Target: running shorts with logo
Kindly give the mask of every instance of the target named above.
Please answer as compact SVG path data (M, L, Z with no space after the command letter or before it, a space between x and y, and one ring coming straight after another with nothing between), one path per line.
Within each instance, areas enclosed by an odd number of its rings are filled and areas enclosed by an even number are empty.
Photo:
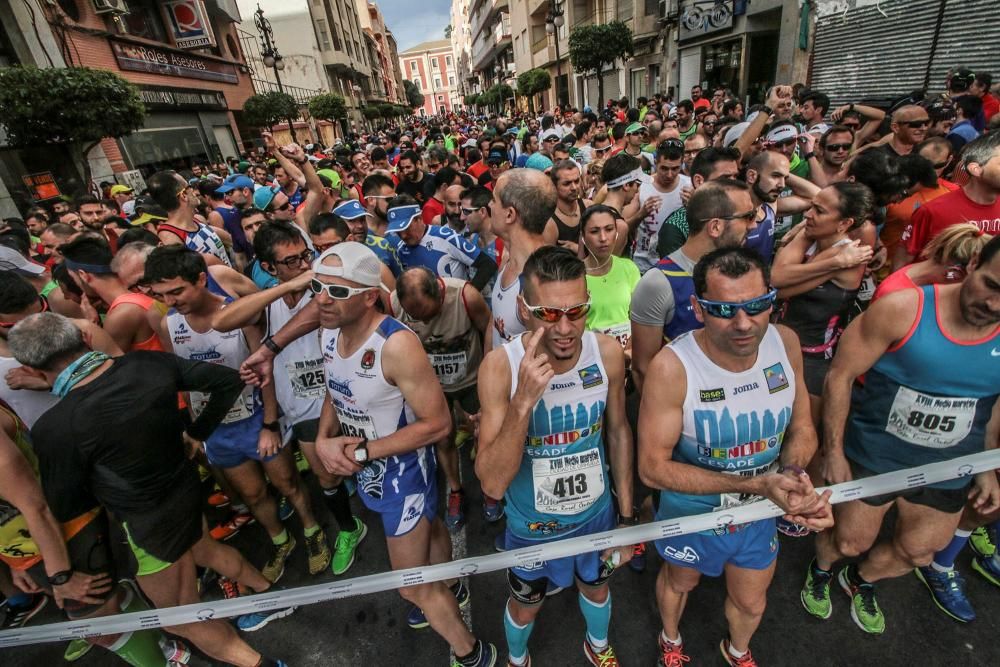
M693 333L682 334L668 345L684 367L687 379L687 391L683 405L683 421L680 438L673 451L673 460L718 472L743 476L756 476L771 473L776 469L786 428L790 421L795 394L795 376L779 332L770 324L760 344L756 363L746 371L733 373L719 367L703 353ZM770 567L778 555L775 519L738 524L724 511L762 500L759 495L734 493L698 495L662 490L656 512L656 520L663 520L720 511L718 527L698 533L660 539L655 542L657 550L668 563L695 569L709 576L719 576L727 563L741 568L761 570Z
M373 441L387 436L415 421L415 416L398 387L386 381L381 360L384 345L392 335L415 335L405 325L390 317L385 317L372 334L350 357L343 358L336 347L341 333L339 329L323 329L321 343L328 394L337 413L342 435L365 438ZM414 529L422 517L434 521L437 505L436 462L433 447L425 445L412 451L389 457L372 459L356 476L358 494L367 508L378 513L382 521L387 537L402 536Z

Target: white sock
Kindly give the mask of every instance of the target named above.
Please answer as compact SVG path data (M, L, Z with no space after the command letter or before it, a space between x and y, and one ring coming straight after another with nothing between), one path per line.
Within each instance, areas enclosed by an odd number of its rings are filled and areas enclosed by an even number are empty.
M682 639L680 633L676 639L671 639L666 635L665 631L661 630L660 638L666 643L680 646L682 643Z
M960 529L956 529L954 535L956 537L970 537L973 531L964 530Z
M600 652L607 648L608 644L608 639L604 639L604 640L600 642L596 640L587 632L586 638L588 643L590 644L591 648L595 649L595 652Z
M740 651L736 650L731 642L730 642L728 646L728 653L733 657L738 659L743 657L748 651Z
M945 573L953 571L954 567L953 566L949 567L945 567L932 560L930 566L934 571L938 572Z
M521 666L526 665L528 657L526 653L525 655L518 657L512 656L514 655L509 655L509 662L514 665Z

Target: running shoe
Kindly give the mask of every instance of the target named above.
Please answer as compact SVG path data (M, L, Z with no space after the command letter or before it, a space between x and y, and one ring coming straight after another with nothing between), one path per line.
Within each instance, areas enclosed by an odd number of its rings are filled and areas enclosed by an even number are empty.
M462 525L465 521L464 509L466 504L464 490L460 489L456 491L450 491L448 496L447 511L445 518L445 524L449 529L453 529Z
M490 523L494 523L499 521L504 518L505 514L504 506L500 500L494 499L484 495L483 514L485 520Z
M647 547L645 542L643 542L633 546L633 553L632 557L629 561L628 565L631 570L638 573L644 572L646 568L646 551Z
M885 619L876 599L874 585L869 583L858 585L852 583L848 571L856 572L856 565L849 565L841 570L838 575L838 582L846 594L852 598L851 617L859 628L870 634L882 634L885 630Z
M228 519L220 523L211 529L210 534L212 538L218 541L225 541L230 539L236 535L243 527L255 523L255 519L250 512L234 512Z
M285 608L263 612L257 612L239 616L237 620L237 627L241 630L247 632L252 632L261 629L271 622L291 615L295 611L296 607L287 607Z
M996 553L997 549L995 537L990 535L989 527L983 526L974 530L970 537L969 542L973 550L979 555L986 558L992 557Z
M757 663L752 656L751 651L748 649L742 657L738 658L731 655L729 651L731 641L727 638L723 638L720 643L720 650L725 661L733 667L757 667Z
M285 496L281 496L278 505L278 511L279 519L283 522L287 521L292 516L295 514L295 509Z
M229 506L231 501L227 495L219 489L209 496L208 503L212 508L223 508Z
M355 517L355 529L351 531L340 530L336 539L331 565L331 569L334 575L342 575L351 567L355 559L357 548L367 534L367 527L359 518Z
M454 442L456 449L461 449L464 444L473 437L473 433L465 426L461 426L456 430Z
M276 583L284 573L286 561L297 544L295 538L289 534L287 541L280 545L273 545L271 556L261 571L264 577L272 583Z
M972 562L972 566L973 570L980 574L988 581L996 586L1000 586L1000 566L997 562L997 556L990 558L985 558L981 556L976 556Z
M42 611L48 603L47 595L39 593L40 594L28 594L28 599L24 604L14 605L8 599L5 605L7 615L4 621L4 628L8 629L24 627L33 617Z
M776 526L778 531L786 536L795 538L804 537L810 534L810 529L806 527L786 520L782 517L777 518Z
M304 456L300 448L296 448L294 451L294 458L297 470L301 475L311 470L310 466L307 459Z
M73 662L80 659L85 655L93 648L93 644L81 639L74 639L69 642L63 656L64 660L68 662Z
M664 640L662 632L658 634L658 643L661 655L659 660L658 667L681 667L686 663L690 662L690 657L683 652L683 643L675 643Z
M331 551L327 542L324 530L321 529L312 535L305 537L305 541L308 559L308 567L310 575L315 575L325 571L331 560Z
M429 627L429 623L421 609L413 605L407 615L407 622L408 626L414 629L421 629ZM470 592L462 579L459 579L450 589L458 602L458 606L463 609L469 606L470 598Z
M598 651L593 648L588 640L584 640L584 653L586 658L590 664L596 667L619 667L619 662L610 643L602 650Z
M529 654L526 658L524 663L519 664L514 662L508 656L507 667L531 667L531 659ZM457 663L452 667L461 667Z
M215 583L219 579L219 575L215 571L210 568L203 568L198 576L197 585L199 596L203 595L207 591L211 584Z
M192 654L190 650L183 642L165 637L161 636L159 639L159 646L169 667L174 667L188 664Z
M218 584L223 594L223 599L234 599L239 597L245 593L245 589L234 580L223 576L218 577Z
M498 656L498 652L496 648L493 644L477 640L476 645L479 650L478 660L474 663L474 667L496 667ZM452 667L466 667L456 658L452 663ZM530 665L530 661L525 665Z
M807 567L807 576L800 594L800 598L804 608L813 616L823 619L829 619L832 613L832 605L830 593L830 586L832 578L832 573L816 569L816 562L814 558Z
M929 567L919 567L914 570L915 575L929 590L936 605L947 614L958 621L966 623L976 620L976 614L965 594L965 581L955 569L945 572L941 572Z

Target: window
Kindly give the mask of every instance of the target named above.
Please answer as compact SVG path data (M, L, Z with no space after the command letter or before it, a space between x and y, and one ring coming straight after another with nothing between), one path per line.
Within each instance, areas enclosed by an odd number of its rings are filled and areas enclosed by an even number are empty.
M452 57L450 56L446 56L446 64L448 67L452 66Z
M416 77L411 80L416 88L422 90L421 82L419 78L417 77Z
M455 87L455 80L454 76L448 76L449 86Z
M319 36L320 46L322 50L330 50L330 45L329 34L328 34L326 21L323 19L316 19L316 26Z
M161 42L168 42L159 9L151 0L134 0L129 3L129 13L119 16L120 20L112 21L119 33L125 34Z
M410 61L410 71L412 72L416 72L417 70L417 62L415 61Z
M617 18L621 21L626 21L632 18L634 14L633 2L630 0L620 0L617 5Z
M434 80L434 85L435 89L439 89L442 87L440 78L435 77Z
M432 69L438 69L439 65L438 59L436 58L431 58Z
M353 58L354 57L354 53L351 46L351 42L345 39L344 43L349 56Z
M437 98L439 102L443 102L444 100L444 96L442 95L438 95Z
M659 0L644 0L644 12L647 16L651 15L655 15L659 14L660 8L660 4Z

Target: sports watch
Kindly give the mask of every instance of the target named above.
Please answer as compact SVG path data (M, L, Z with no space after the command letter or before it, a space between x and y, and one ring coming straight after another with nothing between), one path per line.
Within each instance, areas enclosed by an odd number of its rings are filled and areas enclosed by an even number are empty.
M273 421L269 422L263 422L262 427L267 430L274 432L280 432L280 425L279 421Z

